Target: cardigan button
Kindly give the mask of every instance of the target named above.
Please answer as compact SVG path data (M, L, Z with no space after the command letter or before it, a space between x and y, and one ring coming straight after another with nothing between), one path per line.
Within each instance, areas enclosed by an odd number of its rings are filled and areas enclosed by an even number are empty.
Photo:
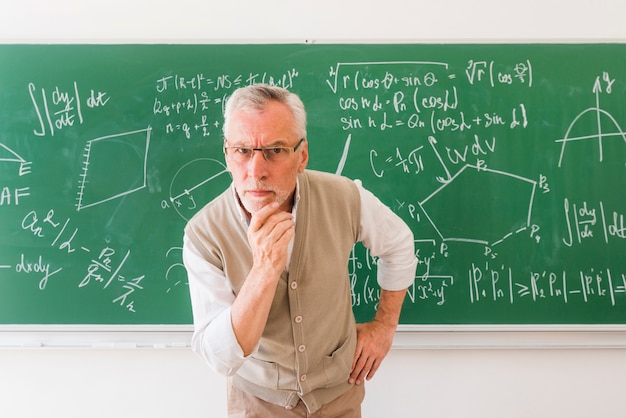
M305 351L306 350L306 346L305 345L301 345L298 347L298 351L301 353Z
M303 319L304 318L300 315L299 315L294 318L294 321L298 324L302 323Z
M290 285L291 289L294 290L298 287L298 285L296 281L292 281Z
M306 374L304 374L300 376L300 381L302 382L306 381L307 377Z

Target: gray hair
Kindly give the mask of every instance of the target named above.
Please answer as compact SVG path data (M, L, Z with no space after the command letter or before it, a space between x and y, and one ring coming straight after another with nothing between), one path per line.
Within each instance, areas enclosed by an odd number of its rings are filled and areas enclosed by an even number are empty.
M273 100L285 105L292 111L295 122L295 130L299 138L306 138L306 113L304 105L299 96L281 87L264 84L255 84L235 90L227 101L224 110L224 116L223 133L226 138L227 136L226 130L229 124L230 118L235 110L248 109L262 110L269 100Z

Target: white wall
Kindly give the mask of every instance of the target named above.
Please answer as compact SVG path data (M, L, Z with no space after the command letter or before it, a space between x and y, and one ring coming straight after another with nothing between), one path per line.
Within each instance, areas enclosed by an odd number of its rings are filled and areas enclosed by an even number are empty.
M391 352L377 376L368 383L363 416L367 418L442 417L482 418L561 417L581 417L616 418L625 416L623 399L626 386L626 351L620 350L395 350ZM225 390L223 379L213 374L190 351L177 349L85 350L34 349L18 350L7 349L0 352L0 416L9 418L61 417L66 418L125 418L130 417L175 418L225 417Z
M321 41L392 41L396 42L461 41L613 41L626 42L626 3L622 0L518 0L445 0L422 2L415 0L389 0L373 3L360 0L268 0L264 1L122 0L93 1L85 0L0 0L0 42L120 42ZM368 394L364 406L364 417L508 417L626 417L623 401L626 384L626 349L571 348L565 349L444 349L392 350L376 378L367 385ZM211 372L188 350L178 349L0 349L0 416L9 418L34 417L95 418L102 417L224 417L224 380Z
M105 1L83 0L0 0L0 41L42 41L55 42L98 41L161 41L165 42L188 41L197 42L223 40L289 40L293 41L364 40L422 41L429 40L546 40L604 40L625 39L623 0L476 0L472 1L450 0L425 1L403 0L370 1L346 0L265 0L214 1L190 0L109 0Z

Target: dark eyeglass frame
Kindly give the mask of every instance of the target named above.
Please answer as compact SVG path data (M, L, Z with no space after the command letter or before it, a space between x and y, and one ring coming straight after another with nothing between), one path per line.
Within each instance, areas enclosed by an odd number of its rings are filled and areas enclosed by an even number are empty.
M239 153L243 156L247 157L246 161L250 161L253 156L255 151L260 151L262 154L265 161L272 162L274 161L271 156L271 152L277 150L289 150L291 156L291 153L295 153L300 146L305 140L303 136L296 145L292 147L280 146L262 147L258 148L244 147L230 147L224 146L223 149L225 156L228 157L228 151L232 150ZM244 153L240 152L243 150L247 151Z

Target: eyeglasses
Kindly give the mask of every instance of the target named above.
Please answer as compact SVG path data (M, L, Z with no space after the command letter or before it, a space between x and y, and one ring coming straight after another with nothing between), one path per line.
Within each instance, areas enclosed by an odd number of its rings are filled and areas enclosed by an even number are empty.
M303 142L305 138L301 138L299 142L293 147L279 147L281 146L271 147L254 148L248 147L230 147L224 146L224 152L227 158L236 163L246 163L252 159L255 151L260 151L266 161L273 163L277 163L285 161L294 153Z

